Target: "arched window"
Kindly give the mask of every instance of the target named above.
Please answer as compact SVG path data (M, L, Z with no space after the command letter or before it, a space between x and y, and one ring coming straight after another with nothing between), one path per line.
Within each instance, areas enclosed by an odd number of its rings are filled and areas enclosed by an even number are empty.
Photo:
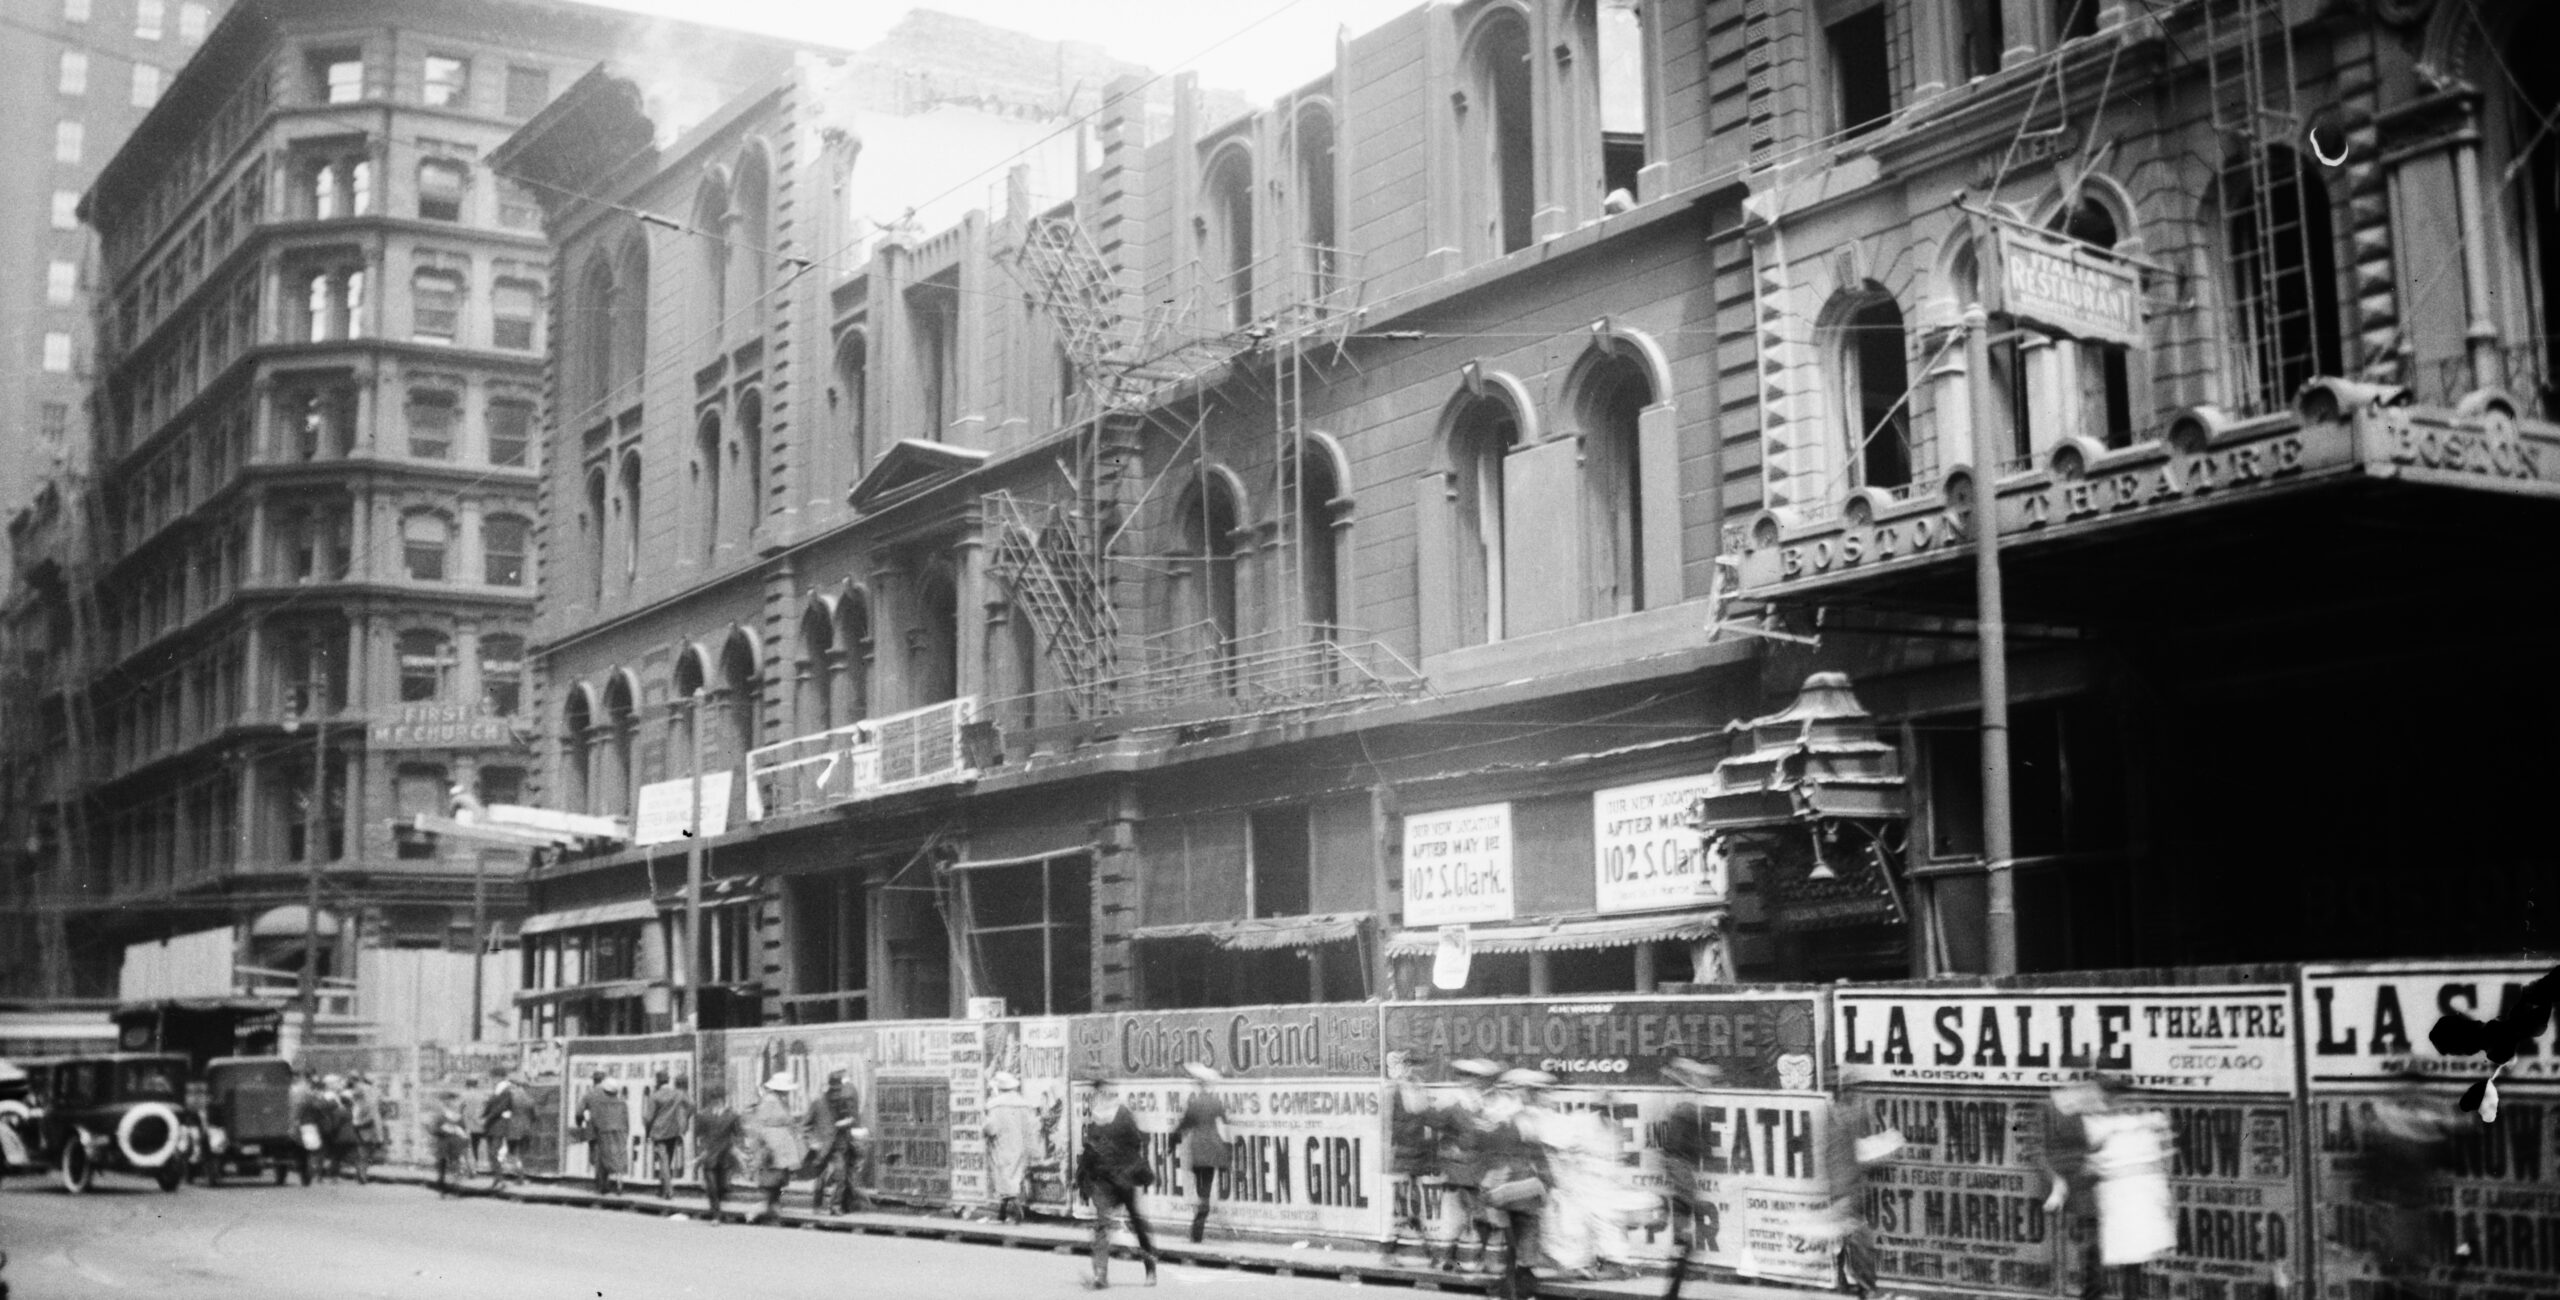
M642 490L642 466L640 454L635 450L626 452L622 458L621 507L624 512L624 528L623 577L626 585L635 585L640 566L643 503Z
M843 668L840 693L846 721L857 721L870 716L872 701L870 693L873 652L873 630L865 594L857 589L848 592L838 606L839 630L837 637Z
M603 759L603 776L597 783L601 800L609 815L626 815L634 810L633 763L638 722L634 694L628 673L617 670L609 677L604 696L604 724L606 731Z
M397 642L400 678L399 697L403 703L440 702L448 698L455 659L450 639L442 632L429 629L412 629L400 633Z
M722 687L727 699L729 759L732 763L738 762L759 745L762 683L761 664L755 643L743 629L733 629L721 652Z
M1010 693L1012 697L1009 723L1017 731L1028 732L1041 724L1039 693L1039 647L1038 630L1028 609L1017 599L1008 611L1007 646L1011 670ZM1007 747L1018 758L1028 756L1028 750L1009 742Z
M1250 155L1241 147L1221 150L1209 169L1204 189L1201 259L1206 273L1212 276L1227 305L1226 325L1240 328L1253 318L1254 229L1253 224L1253 172Z
M835 384L829 393L848 458L849 477L858 479L868 467L867 422L868 359L866 338L860 331L848 331L838 344L835 360Z
M2283 408L2315 376L2341 374L2343 366L2332 219L2325 187L2298 155L2280 145L2234 159L2222 174L2220 200L2227 223L2226 246L2233 312L2234 360L2243 410L2254 412Z
M694 460L691 470L694 479L695 511L702 555L707 562L715 560L720 542L721 503L724 454L719 416L716 412L704 412L697 429Z
M439 512L419 510L404 514L401 525L405 571L410 580L440 582L447 579L447 562L452 532L451 522Z
M1838 325L1834 352L1838 368L1839 409L1854 486L1895 489L1911 482L1910 412L1903 317L1894 300L1879 294L1857 304Z
M613 328L619 315L612 267L600 253L591 257L580 278L571 323L581 345L576 352L575 410L571 422L581 425L601 417L611 388L615 351Z
M681 774L690 775L695 771L696 739L701 722L700 713L708 702L706 669L703 656L698 647L688 645L678 656L671 677L673 697L670 707L670 767ZM711 759L705 755L706 766Z
M949 573L937 569L918 580L915 600L916 621L909 638L911 696L910 707L920 707L954 698L959 690L957 589Z
M1279 508L1294 512L1295 543L1299 557L1300 617L1310 641L1338 640L1341 618L1336 502L1344 497L1345 489L1331 449L1312 440L1301 443L1290 463L1292 472L1284 479L1284 499Z
M1309 301L1323 302L1332 292L1340 268L1336 214L1336 166L1335 126L1332 113L1319 104L1301 110L1296 122L1295 151L1300 209L1300 265L1308 280L1302 291Z
M568 809L592 813L589 746L594 724L592 705L588 690L582 685L572 685L562 706L559 760L557 774L561 787L561 806Z
M2065 344L2069 354L2064 380L2072 389L2064 395L2067 418L2074 431L2115 448L2130 446L2135 430L2131 359L2126 347L2090 341L2075 341ZM2079 203L2056 213L2049 227L2098 249L2113 251L2121 238L2114 215L2095 198L2083 198ZM2094 9L2095 0L2081 0Z
M702 322L714 348L720 346L718 323L726 318L729 310L728 276L731 252L727 237L730 213L727 189L718 172L706 178L697 193L694 214L694 243L709 314Z
M612 332L613 357L609 381L613 409L620 410L641 401L642 395L638 382L647 364L650 287L649 251L645 237L636 232L627 238L615 271Z
M478 642L483 707L488 713L503 717L514 716L522 707L525 643L523 637L512 634L484 634Z
M1978 461L1990 464L2029 457L2035 445L2029 378L2017 331L2009 327L2005 314L1993 328L1988 354L1991 371L1986 384L1974 386L1967 375L1966 402L1979 403L1986 394L1994 405L1990 411L1972 410L1973 454ZM1959 310L1994 301L1986 296L1978 248L1968 239L1952 257L1950 277L1955 303Z
M497 514L484 517L482 528L484 571L483 581L488 585L515 587L528 585L528 567L530 521L520 516Z
M1453 423L1448 445L1454 509L1452 513L1455 591L1449 594L1458 612L1456 630L1463 645L1499 640L1505 635L1505 564L1509 526L1505 510L1505 460L1521 442L1521 418L1504 397L1489 392L1469 399Z
M1583 436L1591 601L1588 615L1603 618L1644 609L1644 497L1640 445L1640 416L1657 399L1647 367L1631 356L1613 354L1595 360L1583 370L1576 387L1574 417Z
M1181 624L1198 630L1195 644L1216 658L1229 690L1233 688L1231 673L1240 635L1235 535L1240 512L1236 495L1223 474L1212 473L1186 495L1179 516L1180 584L1186 589L1175 609Z
M753 312L759 310L768 287L767 278L772 260L772 235L770 219L770 166L764 146L757 141L744 148L736 165L731 207L730 237L733 250L745 272L737 286L739 300L738 307Z
M600 466L590 470L587 478L586 507L581 521L585 534L584 538L592 598L600 602L605 588L606 569L607 505L607 476L605 470Z
M836 661L839 655L834 638L834 621L831 611L820 601L812 601L806 608L800 621L798 667L798 696L795 707L796 728L803 735L827 730L839 725L834 711Z
M1523 249L1530 243L1534 205L1531 41L1526 20L1516 11L1505 8L1492 11L1472 34L1466 61L1468 83L1457 106L1465 248L1472 261Z
M752 538L761 530L769 500L768 486L765 479L765 449L761 393L750 391L740 398L737 414L738 430L738 447L743 524L747 537Z

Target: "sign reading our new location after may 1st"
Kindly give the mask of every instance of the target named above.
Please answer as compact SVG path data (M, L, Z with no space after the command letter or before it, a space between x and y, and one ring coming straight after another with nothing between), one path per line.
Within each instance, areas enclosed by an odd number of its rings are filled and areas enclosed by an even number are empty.
M1514 914L1511 808L1503 803L1408 815L1404 823L1404 920L1408 927L1510 919Z
M1597 911L1626 912L1723 903L1728 890L1723 856L1709 852L1704 835L1691 824L1695 801L1710 791L1714 777L1702 775L1599 790L1593 794L1594 857Z

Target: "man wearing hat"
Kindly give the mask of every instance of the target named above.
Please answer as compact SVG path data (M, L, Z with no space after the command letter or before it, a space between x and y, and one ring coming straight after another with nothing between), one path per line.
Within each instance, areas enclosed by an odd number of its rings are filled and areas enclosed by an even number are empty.
M661 1199L672 1199L673 1185L681 1159L685 1136L691 1124L694 1107L687 1093L685 1080L671 1077L670 1071L656 1071L654 1085L645 1102L642 1122L659 1182Z
M817 1184L813 1191L813 1209L840 1214L870 1208L867 1198L860 1188L859 1150L854 1131L860 1120L859 1095L843 1069L829 1073L823 1092L812 1100L803 1122L804 1135L818 1169Z
M627 1167L631 1124L628 1106L620 1092L619 1081L598 1070L580 1101L579 1122L588 1138L597 1194L608 1195L618 1190L618 1179Z
M1444 1186L1444 1217L1452 1221L1448 1253L1442 1265L1445 1271L1461 1272L1460 1250L1469 1234L1476 1238L1478 1267L1490 1257L1492 1233L1498 1225L1497 1218L1486 1213L1481 1198L1484 1181L1485 1143L1493 1123L1487 1111L1501 1066L1489 1060L1472 1058L1453 1062L1449 1068L1465 1086L1457 1097L1432 1111L1432 1124L1438 1144L1438 1161Z
M1381 1264L1391 1264L1399 1257L1408 1229L1428 1262L1432 1255L1432 1229L1424 1220L1422 1180L1440 1173L1433 1103L1404 1051L1390 1051L1386 1057L1389 1116L1386 1168L1390 1201L1389 1236L1381 1245Z
M1112 1214L1115 1208L1125 1210L1137 1242L1147 1284L1156 1282L1157 1257L1148 1225L1139 1203L1140 1190L1156 1181L1147 1159L1143 1134L1108 1079L1091 1080L1091 1098L1078 1165L1078 1187L1093 1209L1090 1290L1107 1288Z
M986 1140L991 1192L998 1198L999 1221L1016 1223L1024 1217L1028 1199L1028 1182L1033 1150L1039 1139L1038 1110L1024 1093L1019 1078L1008 1071L998 1070L990 1078L991 1089L981 1130Z
M1193 1077L1195 1086L1171 1137L1192 1180L1196 1201L1189 1239L1196 1244L1203 1241L1216 1177L1230 1166L1230 1150L1225 1107L1211 1087L1223 1079L1219 1072L1205 1063L1190 1062L1183 1069Z
M799 1085L787 1073L777 1072L766 1080L757 1101L744 1118L747 1135L755 1156L754 1162L758 1183L765 1197L764 1218L777 1219L783 1192L789 1180L805 1161L806 1149L788 1101Z
M1484 1135L1482 1201L1488 1212L1499 1216L1506 1236L1503 1276L1493 1293L1508 1300L1525 1300L1536 1295L1540 1220L1552 1190L1552 1178L1547 1166L1544 1128L1552 1113L1544 1106L1543 1093L1557 1082L1552 1075L1534 1069L1516 1068L1501 1073L1485 1113L1490 1122Z
M530 1136L530 1106L511 1078L511 1070L502 1063L492 1071L491 1089L482 1110L483 1125L490 1148L493 1187L502 1186L511 1172L520 1185L524 1180L520 1145Z

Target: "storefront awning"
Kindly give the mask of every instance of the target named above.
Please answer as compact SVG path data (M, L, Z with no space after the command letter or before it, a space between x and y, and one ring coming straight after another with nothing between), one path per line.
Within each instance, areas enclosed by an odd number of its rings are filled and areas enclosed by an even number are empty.
M657 919L659 909L652 899L635 899L538 914L526 918L519 928L520 935L535 935L562 930L609 924Z
M1475 926L1470 929L1470 947L1475 954L1508 954L1616 948L1654 942L1703 940L1721 932L1724 916L1722 908L1704 911L1628 917L1600 917ZM1389 954L1396 957L1429 957L1437 951L1440 931L1433 928L1402 930L1390 940Z
M537 1005L588 998L617 998L642 996L651 989L663 986L663 981L639 980L625 980L581 985L564 988L516 992L514 999L518 1005Z
M1227 949L1245 951L1302 948L1354 939L1370 913L1338 913L1206 922L1141 927L1130 933L1133 940L1154 941L1204 937Z

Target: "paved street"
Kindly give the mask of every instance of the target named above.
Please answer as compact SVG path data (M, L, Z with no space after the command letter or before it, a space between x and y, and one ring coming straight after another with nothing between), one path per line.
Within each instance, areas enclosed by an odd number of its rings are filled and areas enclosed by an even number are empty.
M933 1296L953 1299L1080 1294L1081 1258L981 1245L733 1225L478 1199L441 1200L428 1189L407 1185L189 1188L169 1196L136 1179L108 1178L84 1198L65 1195L53 1183L22 1175L0 1186L0 1242L11 1258L5 1275L18 1297L62 1298L152 1295L195 1297L470 1297L474 1300L698 1296ZM1158 1290L1199 1300L1341 1300L1342 1282L1167 1265ZM1136 1288L1141 1276L1135 1263L1114 1261L1114 1281Z

